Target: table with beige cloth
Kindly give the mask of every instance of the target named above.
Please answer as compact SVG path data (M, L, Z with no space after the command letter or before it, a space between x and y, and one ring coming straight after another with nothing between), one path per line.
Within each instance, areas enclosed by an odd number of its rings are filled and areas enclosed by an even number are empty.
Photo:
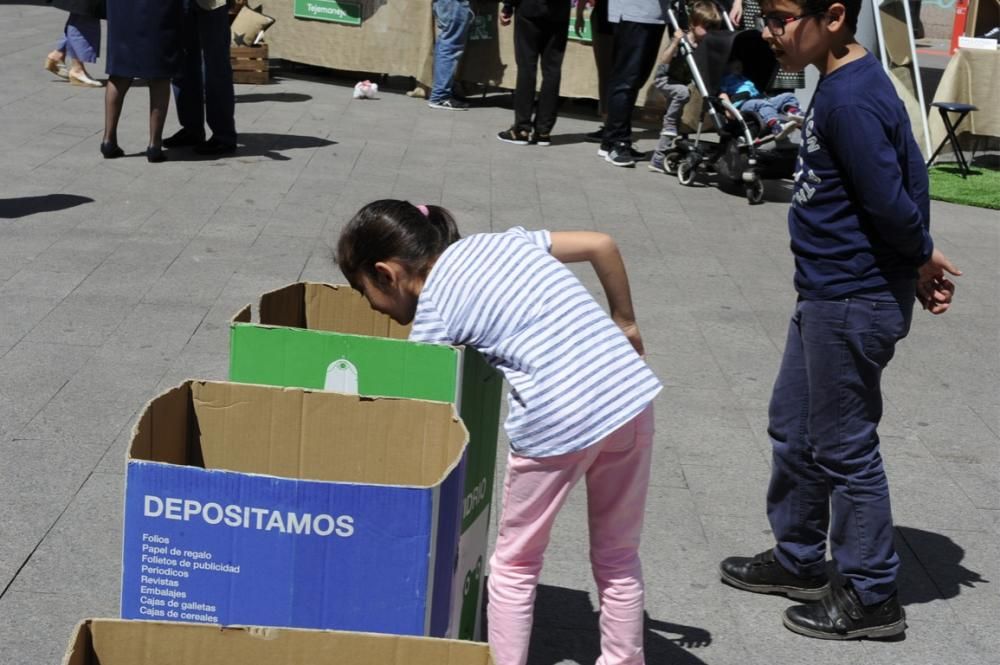
M342 70L411 76L428 88L432 82L434 31L430 0L361 0L362 22L360 26L294 18L294 0L263 0L263 11L277 20L266 34L271 56L294 62ZM513 26L501 27L498 22L499 2L472 0L472 7L477 16L457 76L458 80L510 89L514 89L517 73L513 45ZM597 99L597 77L592 48L589 43L570 41L567 47L562 73L561 96ZM638 100L638 104L662 107L662 99L648 81Z
M953 102L974 104L979 110L969 114L956 130L963 149L971 147L987 148L1000 140L1000 50L960 49L953 56L943 74L934 97L934 102ZM933 150L948 136L937 107L930 107L929 128ZM954 123L959 114L951 114ZM947 144L943 151L951 151Z

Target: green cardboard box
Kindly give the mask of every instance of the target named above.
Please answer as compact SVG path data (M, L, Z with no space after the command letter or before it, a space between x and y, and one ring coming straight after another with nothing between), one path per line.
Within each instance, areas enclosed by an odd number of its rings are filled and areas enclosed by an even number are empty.
M368 396L402 397L454 403L470 435L465 487L463 495L462 527L448 636L463 639L478 639L490 510L493 490L502 378L474 349L407 342L408 328L371 309L364 298L348 286L298 282L260 296L258 321L252 322L252 308L248 305L232 319L230 335L230 381L323 389Z

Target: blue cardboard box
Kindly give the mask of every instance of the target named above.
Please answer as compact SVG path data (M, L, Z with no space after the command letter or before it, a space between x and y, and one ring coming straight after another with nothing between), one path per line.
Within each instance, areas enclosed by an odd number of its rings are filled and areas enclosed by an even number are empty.
M318 391L223 382L189 381L151 400L135 427L127 461L121 614L123 618L211 623L276 626L441 636L447 632L459 538L468 434L450 404L417 400L368 398Z

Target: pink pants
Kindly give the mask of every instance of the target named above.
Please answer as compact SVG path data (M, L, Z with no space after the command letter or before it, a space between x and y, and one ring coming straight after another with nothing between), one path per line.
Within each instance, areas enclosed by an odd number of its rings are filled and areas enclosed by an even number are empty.
M527 659L536 588L554 520L575 484L586 475L591 565L600 596L601 656L596 665L643 665L644 586L638 552L649 479L653 430L653 410L651 405L632 420L597 443L579 452L547 458L530 458L509 454L505 480L503 503L495 551L490 561L488 618L490 643L496 665L524 665Z

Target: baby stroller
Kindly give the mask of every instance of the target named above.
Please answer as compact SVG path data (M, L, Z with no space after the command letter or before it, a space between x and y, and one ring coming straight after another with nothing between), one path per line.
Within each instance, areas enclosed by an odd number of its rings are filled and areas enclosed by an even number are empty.
M684 136L677 138L663 161L667 173L676 174L680 183L686 186L693 184L699 172L713 172L730 182L743 185L747 199L753 205L763 201L765 179L779 179L792 177L799 147L785 138L777 139L767 133L759 117L751 112L742 113L729 101L716 95L730 60L740 60L744 74L761 90L767 90L778 64L771 50L757 30L734 31L726 16L727 30L709 32L696 49L689 49L685 40L679 47L702 99L703 106L694 140ZM706 115L719 138L717 144L702 140ZM668 10L669 20L674 30L679 29L677 16L672 5Z

